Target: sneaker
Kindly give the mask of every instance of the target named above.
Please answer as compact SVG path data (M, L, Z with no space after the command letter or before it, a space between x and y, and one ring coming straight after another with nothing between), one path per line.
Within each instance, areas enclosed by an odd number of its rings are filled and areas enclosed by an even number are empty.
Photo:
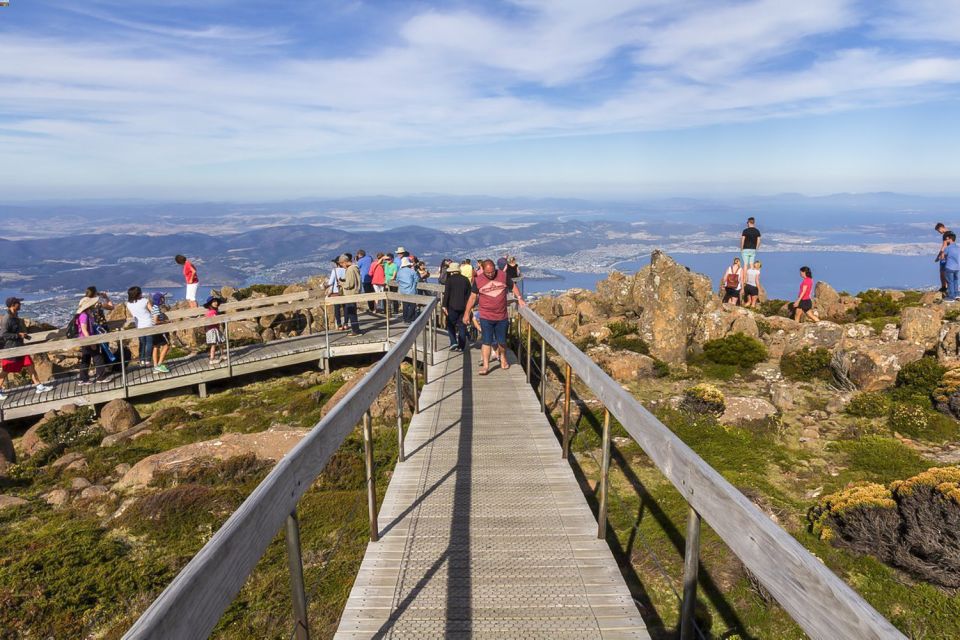
M40 394L51 391L53 387L41 383L35 386L35 390L37 394Z
M155 366L153 370L157 373L169 373L169 369L165 366L167 365L160 364L160 365Z
M351 332L347 335L350 337L358 337L364 335L360 332Z
M92 381L86 380L80 380L77 382L77 386L88 386L93 383L90 382Z
M3 402L7 397L5 393L2 392L4 391L0 391L0 402Z

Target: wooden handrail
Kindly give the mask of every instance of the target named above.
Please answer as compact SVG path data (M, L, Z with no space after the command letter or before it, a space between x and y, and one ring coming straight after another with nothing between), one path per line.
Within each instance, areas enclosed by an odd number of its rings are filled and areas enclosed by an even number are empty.
M428 296L406 296L392 293L374 293L324 298L310 298L299 301L255 308L221 315L215 320L204 316L175 320L146 328L138 329L124 329L94 336L64 340L55 340L8 349L0 350L0 358L8 359L15 357L76 349L83 346L94 345L117 340L125 340L198 328L213 324L220 324L253 319L268 315L290 313L319 307L379 300L403 300L420 304L427 304L434 297Z
M358 423L389 381L428 324L438 302L430 298L423 310L396 343L361 381L284 457L124 635L125 639L183 639L206 638L211 632L303 495L321 473L327 462Z
M826 640L889 640L906 638L892 624L789 534L777 525L607 374L591 359L528 307L519 307L519 313L559 355L644 450L654 464L811 638Z

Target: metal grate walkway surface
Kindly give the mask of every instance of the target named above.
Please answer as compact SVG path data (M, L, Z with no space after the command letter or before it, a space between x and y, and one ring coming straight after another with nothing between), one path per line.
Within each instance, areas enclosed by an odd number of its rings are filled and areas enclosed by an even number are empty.
M607 544L596 537L597 523L567 462L561 459L561 448L519 364L505 370L493 365L488 376L478 376L479 351L465 353L438 352L420 399L420 414L414 415L405 439L406 461L398 464L379 513L380 542L370 542L335 636L337 640L369 638L625 639L650 638Z

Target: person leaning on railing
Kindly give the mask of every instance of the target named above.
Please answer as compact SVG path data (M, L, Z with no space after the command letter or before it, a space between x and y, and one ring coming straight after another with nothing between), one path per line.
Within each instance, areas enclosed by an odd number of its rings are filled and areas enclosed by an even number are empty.
M7 314L3 322L3 329L0 338L4 349L11 349L24 346L24 340L30 340L25 323L18 315L21 305L22 299L14 297L6 298ZM52 390L52 387L42 383L37 374L31 358L27 356L0 359L0 401L6 400L4 390L8 375L26 370L35 386L36 393L40 394Z

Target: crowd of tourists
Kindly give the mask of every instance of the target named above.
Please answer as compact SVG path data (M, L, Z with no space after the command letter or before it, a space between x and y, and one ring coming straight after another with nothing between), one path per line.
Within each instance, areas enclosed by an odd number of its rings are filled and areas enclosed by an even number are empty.
M762 262L757 259L762 234L756 226L755 217L749 217L740 237L740 253L726 269L721 279L721 296L722 302L753 308L757 307L760 301ZM819 316L813 306L814 284L812 270L807 265L799 268L800 281L799 290L795 299L787 305L791 317L799 323L805 317L814 322L819 321Z
M483 260L443 260L435 277L445 287L443 307L452 346L464 350L469 331L472 341L483 335L485 362L489 360L491 349L495 347L502 366L506 367L505 350L505 324L500 324L500 293L505 301L507 289L519 294L513 281L521 276L516 258L503 256L487 270ZM367 254L364 250L339 255L326 283L327 295L334 296L381 292L394 284L400 294L417 294L417 283L429 281L432 276L426 264L401 246L393 253ZM87 288L65 330L66 338L89 338L108 333L108 314L118 306L106 293L93 286ZM81 345L77 385L83 387L112 381L121 358L130 363L132 354L122 343L115 349L109 342ZM168 294L163 292L145 293L139 285L127 289L124 306L136 329L152 328L170 321L165 312ZM165 362L171 347L171 337L164 332L138 338L139 365L158 374L170 373ZM5 300L7 313L3 320L0 347L5 350L23 347L32 338L20 314L23 298L10 297ZM29 354L0 359L0 402L6 399L5 390L9 376L24 373L31 379L37 395L51 391L53 387L41 381ZM182 269L187 307L197 309L200 281L197 269L186 256L178 255L173 260ZM203 330L211 367L222 363L225 338L221 324L212 320ZM356 302L334 306L336 328L356 336L361 335ZM220 307L227 300L211 294L202 304L206 318L213 318L221 314ZM402 320L408 323L416 319L416 303L402 302ZM366 302L367 313L385 313L384 300ZM394 301L393 311L400 314L400 306ZM486 374L487 364L480 373Z

